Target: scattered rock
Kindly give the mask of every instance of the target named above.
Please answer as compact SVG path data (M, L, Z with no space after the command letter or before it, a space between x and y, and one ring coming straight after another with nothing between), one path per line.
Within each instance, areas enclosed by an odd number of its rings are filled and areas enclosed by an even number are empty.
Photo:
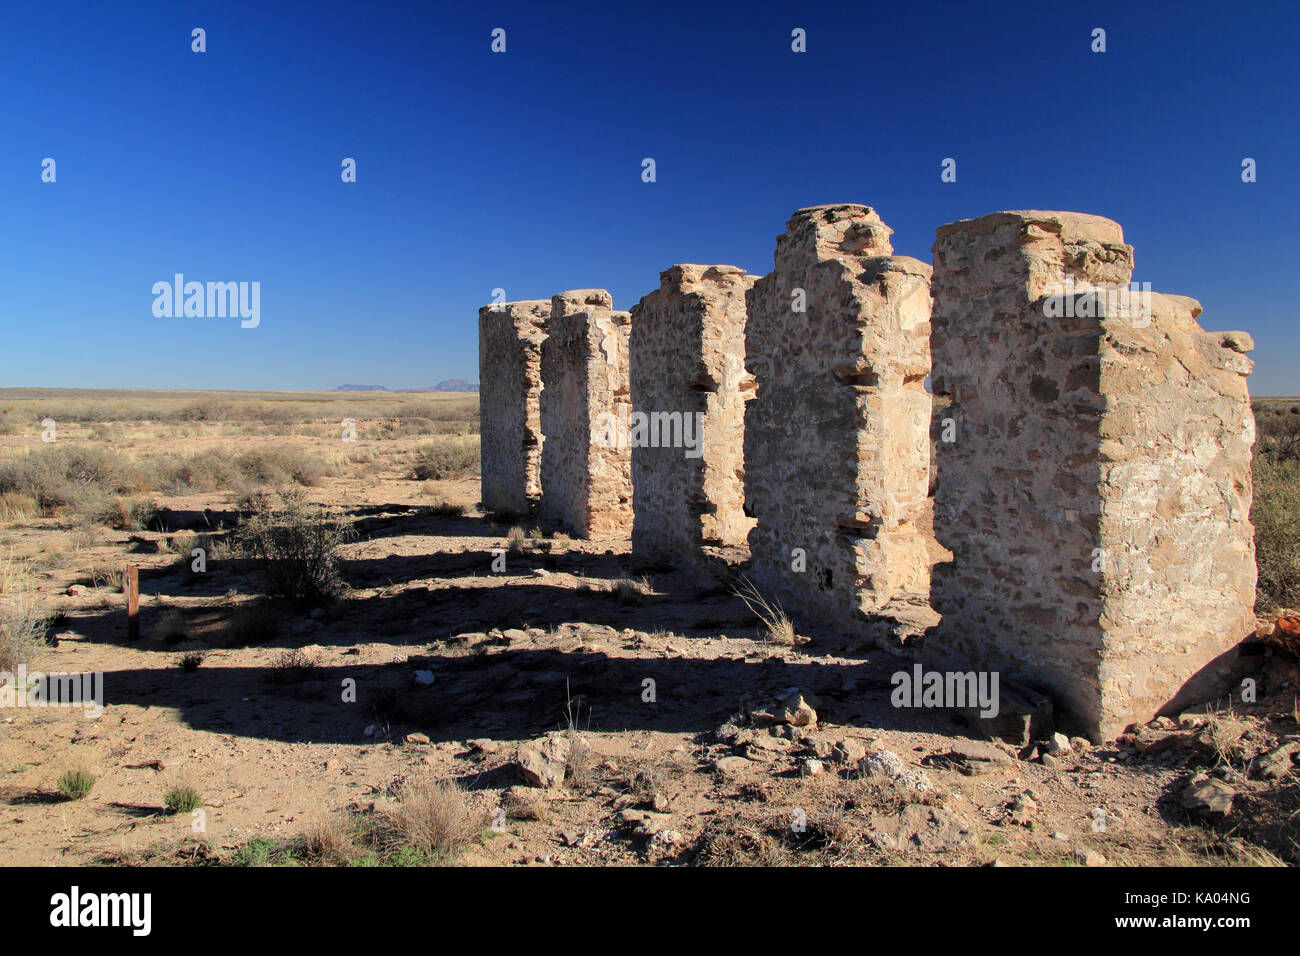
M905 772L906 767L898 755L890 751L877 751L862 758L859 762L859 770L866 775L878 774L894 780Z
M933 807L920 804L908 804L900 812L891 825L883 826L879 832L890 837L898 847L911 852L933 853L948 852L974 846L976 841L974 832L952 812L940 807Z
M786 699L782 706L781 715L783 722L796 727L813 727L817 724L818 716L814 708L804 695L797 691Z
M890 751L878 751L864 757L858 764L860 772L867 776L878 775L886 777L905 789L923 793L933 789L933 785L924 771L907 768L899 756Z
M804 760L802 766L802 771L805 776L815 776L821 773L823 769L823 764L821 760L810 758Z
M1279 780L1291 772L1293 765L1293 756L1300 748L1300 744L1292 743L1286 744L1271 751L1259 758L1255 765L1255 770L1258 777L1265 780Z
M1011 803L1008 818L1011 822L1021 826L1028 826L1037 811L1037 804L1027 793L1017 796Z
M847 738L837 742L830 751L830 759L837 763L854 765L858 763L866 754L866 749L861 741L851 738Z
M532 786L545 787L554 787L563 783L569 748L568 738L558 734L520 744L517 754L517 764L524 781Z
M1044 740L1051 736L1054 726L1054 710L1050 698L1014 681L1004 678L1000 681L998 699L998 714L990 717L982 716L979 707L966 708L962 713L970 723L986 736L1004 741L1021 750L1035 740Z
M430 745L430 738L426 735L422 733L411 733L406 735L405 742L409 745Z
M1048 752L1054 755L1070 753L1072 749L1070 739L1062 733L1057 732L1053 734L1048 742Z
M528 634L523 630L515 628L511 628L501 632L501 638L507 643L512 644L525 643L530 640Z
M1232 787L1220 780L1197 777L1193 779L1184 790L1182 796L1183 806L1191 815L1200 819L1211 820L1221 819L1229 814L1236 794Z
M413 679L416 686L427 687L432 686L435 680L434 673L430 670L416 670L413 675Z
M1072 859L1080 865L1087 867L1103 867L1107 865L1107 859L1103 854L1097 851L1089 849L1075 849L1071 854Z
M743 757L733 756L726 756L715 761L714 766L716 770L726 776L734 776L745 773L755 766L753 762Z

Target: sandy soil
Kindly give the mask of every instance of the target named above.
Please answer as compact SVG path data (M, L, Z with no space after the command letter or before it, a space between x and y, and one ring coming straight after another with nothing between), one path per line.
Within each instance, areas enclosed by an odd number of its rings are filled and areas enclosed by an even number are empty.
M160 501L173 512L169 531L98 531L75 555L44 570L40 583L58 617L43 670L105 673L106 708L97 720L70 709L0 711L0 860L7 865L224 861L255 837L290 841L321 815L382 809L398 781L429 774L467 787L475 808L498 823L458 858L462 864L626 864L708 862L963 864L1237 863L1297 859L1295 771L1267 781L1253 769L1264 755L1298 738L1288 664L1260 655L1261 703L1234 705L1233 725L1195 715L1161 722L1120 741L1058 753L1043 763L987 741L951 712L893 709L889 678L904 662L817 632L792 649L763 642L752 614L725 584L635 562L626 541L531 541L496 574L490 566L509 529L476 512L477 479L426 484L405 478L409 442L375 442L372 461L308 490L312 499L345 512L359 536L340 550L349 596L325 611L281 607L275 636L249 645L232 632L232 613L259 593L259 574L241 561L213 559L201 575L170 547L177 527L234 522L234 499L219 492ZM551 788L525 787L515 760L519 745L573 728L596 754L584 778ZM128 643L122 594L87 580L86 568L127 561L141 567L142 639ZM1183 806L1183 790L1195 773L1216 774L1237 793L1226 820L1197 820ZM727 723L746 708L784 699L796 687L816 709L816 725ZM860 780L859 755L889 750L929 782L926 789ZM7 544L31 549L64 533L51 518L6 528ZM88 767L98 779L87 799L64 801L54 788L61 770ZM202 794L203 818L164 813L164 792L181 782ZM646 576L651 587L642 601L618 596L617 582ZM184 639L169 644L163 623L173 608L185 618ZM292 648L309 656L307 671L280 666ZM184 673L177 662L192 649L206 653L198 669ZM440 513L439 500L466 506L462 516ZM347 680L356 680L356 701L343 700Z

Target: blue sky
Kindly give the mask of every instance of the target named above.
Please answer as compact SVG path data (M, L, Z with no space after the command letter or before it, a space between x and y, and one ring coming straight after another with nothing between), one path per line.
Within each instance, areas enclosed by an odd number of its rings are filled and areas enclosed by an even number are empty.
M1283 3L543 4L338 2L9 4L0 49L0 385L322 389L348 382L408 387L477 376L477 309L501 286L509 299L544 298L564 288L608 287L620 309L657 287L659 271L676 262L729 263L769 272L775 237L794 208L829 202L870 203L894 229L895 251L928 261L937 225L1006 208L1070 209L1117 219L1136 250L1135 281L1202 301L1206 329L1247 329L1257 341L1253 395L1300 394L1300 269L1293 263L1300 199L1296 176L1300 5ZM155 318L151 286L180 272L189 280L261 282L261 323L252 330L229 318ZM942 158L957 159L957 183L940 182ZM357 183L340 181L342 158L356 158ZM1092 28L1107 30L1107 52L1090 52ZM1258 182L1241 182L1242 158L1257 160ZM192 28L206 29L207 53L191 52ZM807 30L807 53L791 52L793 28ZM491 30L506 29L506 53L491 53ZM657 182L641 182L642 158L656 160ZM55 158L57 182L41 182L43 158Z

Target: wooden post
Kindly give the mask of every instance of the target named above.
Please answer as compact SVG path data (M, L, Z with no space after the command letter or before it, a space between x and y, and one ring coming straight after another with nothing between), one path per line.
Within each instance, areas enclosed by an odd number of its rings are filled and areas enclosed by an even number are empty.
M129 640L139 640L139 588L138 567L130 566L125 569L123 583L127 599L127 636Z

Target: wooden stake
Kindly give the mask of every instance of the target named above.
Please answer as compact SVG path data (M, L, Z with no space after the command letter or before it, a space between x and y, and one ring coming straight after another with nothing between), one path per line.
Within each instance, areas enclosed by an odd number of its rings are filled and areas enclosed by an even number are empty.
M138 567L131 566L126 568L123 580L127 598L127 636L129 640L139 640L139 588Z

